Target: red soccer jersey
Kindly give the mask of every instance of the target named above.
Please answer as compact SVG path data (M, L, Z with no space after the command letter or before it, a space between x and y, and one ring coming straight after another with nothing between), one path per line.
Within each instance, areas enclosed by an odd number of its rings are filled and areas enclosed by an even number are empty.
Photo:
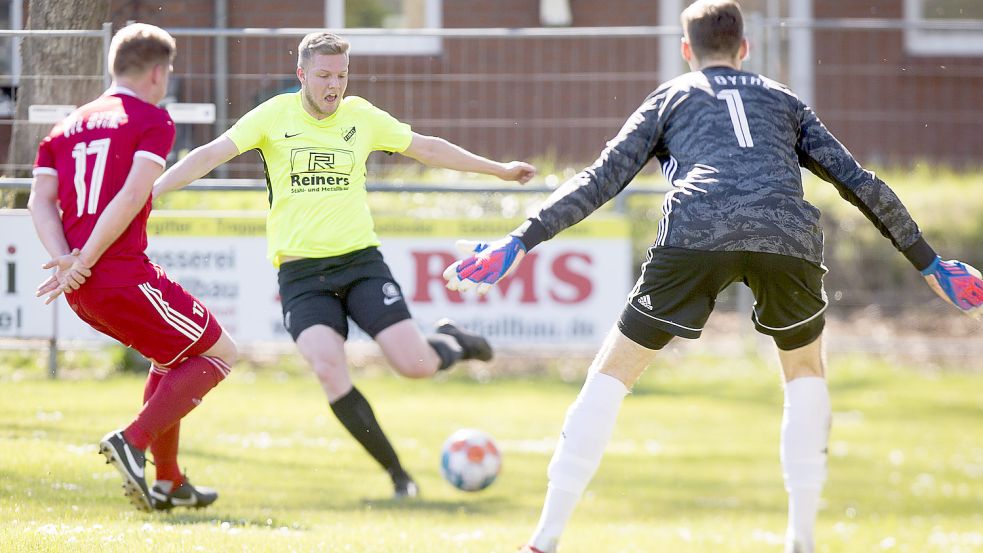
M47 174L58 176L58 193L65 235L70 248L81 248L89 238L97 221L109 203L122 189L135 158L143 157L163 165L174 143L175 127L167 111L143 101L124 88L115 87L96 100L81 107L53 128L51 132L40 144L34 170L34 175ZM148 244L146 229L151 203L150 198L120 236L105 252L92 269L92 274L85 285L99 288L130 286L145 282L155 273L145 253Z

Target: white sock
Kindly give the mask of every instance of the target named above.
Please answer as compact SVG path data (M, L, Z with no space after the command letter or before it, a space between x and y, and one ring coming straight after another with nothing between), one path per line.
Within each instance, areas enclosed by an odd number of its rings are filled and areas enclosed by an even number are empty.
M814 528L821 493L827 474L826 463L831 414L829 394L825 379L818 377L801 377L786 384L781 439L781 458L785 487L789 495L788 523L785 549L785 553L814 553Z
M545 552L554 552L559 539L576 505L598 467L605 448L611 436L622 401L628 392L624 384L614 377L595 372L589 375L578 397L568 410L561 435L548 469L549 485L541 517L530 541L531 545Z

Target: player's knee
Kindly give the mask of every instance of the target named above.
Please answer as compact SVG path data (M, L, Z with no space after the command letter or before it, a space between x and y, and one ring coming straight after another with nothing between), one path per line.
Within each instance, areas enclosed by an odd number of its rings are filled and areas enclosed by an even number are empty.
M790 382L796 379L806 377L814 377L825 378L825 366L820 329L820 334L811 334L811 339L807 341L803 339L796 343L797 347L793 348L783 348L779 344L779 354L786 382Z
M339 389L344 388L349 379L347 369L347 365L344 358L329 354L315 355L308 358L311 367L317 378L326 389Z
M825 365L819 348L803 348L794 352L782 352L780 355L785 381L790 382L799 378L812 377L825 378Z
M824 370L821 363L817 363L813 364L809 363L803 363L790 366L783 366L783 370L786 382L790 382L798 378L811 377L824 378Z
M206 352L206 355L219 358L230 367L238 361L239 353L237 345L230 335L223 331L222 335L216 344Z
M401 376L413 379L420 379L429 378L433 376L435 372L435 367L424 365L421 362L416 364L409 364L397 370Z
M435 373L439 361L434 353L428 352L424 353L431 353L429 356L422 353L415 355L410 354L406 355L402 355L397 358L390 358L390 361L395 370L401 375L408 378L417 379L429 378Z

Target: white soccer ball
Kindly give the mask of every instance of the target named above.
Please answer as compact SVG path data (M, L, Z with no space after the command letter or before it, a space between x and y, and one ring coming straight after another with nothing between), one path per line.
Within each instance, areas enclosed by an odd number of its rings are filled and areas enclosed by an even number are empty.
M462 429L453 433L445 442L442 449L441 464L441 473L450 484L463 491L478 491L486 488L494 482L501 469L501 456L493 439L487 433L473 429Z

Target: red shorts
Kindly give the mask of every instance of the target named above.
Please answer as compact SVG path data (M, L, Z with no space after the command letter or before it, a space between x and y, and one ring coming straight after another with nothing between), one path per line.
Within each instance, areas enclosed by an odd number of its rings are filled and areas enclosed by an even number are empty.
M189 357L202 354L214 345L221 336L222 328L200 301L167 276L161 268L154 266L157 272L152 279L139 285L111 288L93 288L85 286L65 296L70 306L77 315L95 329L136 350L159 366L170 367Z

